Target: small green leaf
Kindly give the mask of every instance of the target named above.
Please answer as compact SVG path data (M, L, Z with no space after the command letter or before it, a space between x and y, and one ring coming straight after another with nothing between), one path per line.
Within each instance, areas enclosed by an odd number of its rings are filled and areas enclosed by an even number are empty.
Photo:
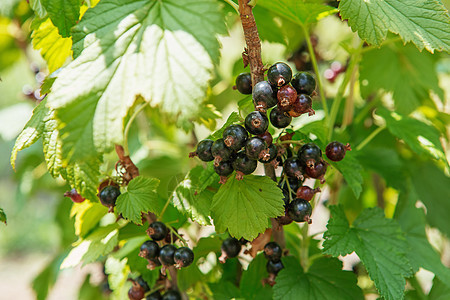
M221 232L228 230L231 235L237 238L244 237L245 239L252 240L260 233L264 232L269 223L268 219L282 215L284 212L283 204L284 205L282 193L275 182L268 177L262 176L246 175L243 180L239 181L233 176L222 186L213 198L213 203L211 207L211 213L217 230Z
M363 177L362 177L361 173L363 169L358 160L353 157L353 153L349 152L342 161L336 162L330 162L343 176L345 180L352 190L356 198L359 198L362 190Z
M223 132L227 127L233 124L243 121L242 119L237 112L232 112L224 124L221 128L210 135L209 138L215 140L222 138Z
M152 212L156 213L160 211L157 193L156 190L159 184L159 180L154 178L147 178L139 176L130 181L126 192L119 196L116 202L116 211L121 214L126 219L128 219L136 224L141 225L142 223L142 213Z
M3 209L1 207L0 209L0 222L4 222L2 223L7 224L7 217Z
M98 200L97 193L97 189L99 182L101 176L100 171L101 160L97 159L86 160L73 163L68 165L60 170L61 176L66 180L67 180L71 187L76 189L79 194L85 198L90 200L94 202Z
M297 300L300 294L302 299L309 300L321 299L328 300L340 299L344 300L351 299L364 299L362 291L357 284L357 278L354 273L342 270L342 263L338 259L322 257L314 261L314 262L306 274L303 269L296 258L292 257L286 257L282 259L284 267L277 276L276 283L273 288L274 292L274 299Z
M266 270L267 260L263 254L259 254L252 260L248 267L246 271L243 272L241 281L240 285L241 289L241 293L244 298L248 300L253 299L263 300L264 299L272 300L272 289L268 286L263 286L261 281L269 276Z
M324 235L325 241L323 245L325 253L336 257L340 255L345 255L355 251L365 266L370 276L381 295L388 300L394 300L403 298L404 288L406 283L405 278L411 276L412 272L410 264L406 254L408 245L399 225L393 219L385 219L383 211L379 208L374 208L366 209L360 214L351 227L349 225L342 206L330 206L332 217L327 226L328 230Z
M59 34L64 38L70 37L70 33L71 29L78 21L80 16L80 12L81 0L41 0L42 4L47 11L50 18L52 22L58 29Z
M347 20L353 31L358 31L359 36L371 44L380 45L385 39L388 31L398 34L406 42L412 41L416 45L419 50L425 49L433 53L434 50L450 52L450 19L447 11L440 1L434 0L409 0L405 1L389 0L373 0L369 1L363 0L341 0L339 6L340 13L343 20Z

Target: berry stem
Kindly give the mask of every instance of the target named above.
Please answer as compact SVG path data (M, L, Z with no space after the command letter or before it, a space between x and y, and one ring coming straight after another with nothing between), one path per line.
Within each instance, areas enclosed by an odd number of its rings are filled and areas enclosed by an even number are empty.
M188 243L187 242L180 234L175 231L177 230L174 230L174 228L166 223L165 225L170 229L171 233L178 237L179 239L183 244L183 246L188 247Z
M376 129L360 143L355 149L357 151L361 150L364 147L374 138L382 131L386 128L385 126L381 126Z
M223 0L227 3L231 6L232 6L234 10L235 10L238 15L239 13L239 6L231 0Z

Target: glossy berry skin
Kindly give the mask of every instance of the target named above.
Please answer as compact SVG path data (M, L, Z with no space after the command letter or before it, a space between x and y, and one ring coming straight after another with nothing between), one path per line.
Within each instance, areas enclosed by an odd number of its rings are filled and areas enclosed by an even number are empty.
M283 169L286 175L289 177L300 179L303 179L303 169L301 164L299 160L295 157L291 157L291 158L286 159L283 166Z
M270 67L267 72L267 77L269 82L273 85L275 85L279 87L289 83L291 81L292 77L292 71L290 67L285 63L281 62L277 62Z
M227 176L231 174L234 170L231 161L222 161L216 166L214 166L214 169L217 174L221 176Z
M252 94L252 85L251 74L249 73L242 73L238 75L236 79L236 87L239 92L243 94Z
M151 240L147 240L149 241L146 241L141 245L140 250L139 256L147 259L151 259L155 258L159 255L160 249L159 245L155 242Z
M110 208L110 211L115 205L116 201L118 197L121 193L119 187L118 187L114 185L108 185L100 191L99 196L100 202L105 206Z
M247 142L245 146L245 149L247 157L253 160L263 159L265 156L265 154L267 154L267 158L269 158L267 151L267 145L264 140L258 137L251 137Z
M326 172L327 168L327 163L322 160L318 162L317 162L313 168L309 168L309 167L306 168L306 172L307 176L312 177L310 178L320 179L320 182L323 183L326 181L323 178Z
M281 247L280 247L278 243L274 242L268 242L264 247L264 254L267 260L278 261L281 259L282 253L283 252Z
M166 266L174 265L175 263L174 256L175 252L177 249L174 245L170 244L169 244L167 245L166 245L161 248L159 257L162 264Z
M257 161L255 160L250 159L243 151L241 151L237 153L237 157L235 159L232 164L234 169L235 170L240 172L246 175L250 174L254 172L257 166Z
M291 82L291 84L296 90L298 94L304 94L311 95L312 93L315 89L316 85L316 81L314 77L309 73L307 72L298 72L294 77Z
M227 147L235 151L237 151L241 149L245 144L248 138L248 133L245 128L239 125L230 125L224 130L223 135L224 142Z
M303 199L298 198L294 200L287 206L287 211L288 215L293 221L298 222L303 222L308 221L306 222L310 223L310 217L312 212L312 208L309 202Z
M269 82L265 81L262 81L255 84L252 94L253 100L256 105L257 110L260 111L265 112L267 109L272 107L276 105L277 103L276 95Z
M230 237L223 241L221 248L223 252L227 255L228 258L233 258L239 255L240 252L242 247L241 243L237 239L233 238Z
M292 117L287 115L277 107L276 107L271 110L269 118L272 125L277 128L284 128L288 126L291 122L292 121Z
M269 155L268 158L264 159L265 158L259 158L258 161L262 163L267 163L271 162L277 157L278 153L278 147L273 144L271 144L267 149Z
M320 188L313 189L307 186L302 186L298 188L296 192L296 197L299 198L303 199L307 201L311 201L315 194L319 192L321 192Z
M267 263L266 268L268 273L270 274L274 274L274 275L278 274L278 272L284 268L284 266L281 261L282 260L276 261L269 260Z
M340 161L345 157L346 151L350 151L351 149L349 144L345 145L337 141L333 141L327 145L326 150L325 148L326 155L330 160L335 161Z
M211 148L213 144L213 141L209 139L205 139L205 140L200 141L198 145L197 146L197 150L189 155L191 156L189 157L198 156L200 160L205 161L205 162L212 161L214 158L211 152Z
M262 134L258 135L260 137L266 142L268 146L272 145L273 139L272 135L267 131Z
M322 156L322 152L321 150L316 144L312 143L307 143L302 146L298 152L298 157L303 166L309 167L310 168L314 167L315 164L321 160Z
M260 135L265 133L269 125L269 121L266 115L258 111L253 111L246 116L245 121L245 127L248 132L254 135Z
M162 297L159 291L157 291L149 295L144 299L148 300L161 300L162 298Z
M283 86L279 89L277 94L278 104L279 109L283 111L289 111L297 100L297 93L295 89L291 86L290 85L286 85L284 86Z
M136 279L136 283L143 288L144 292L146 292L150 290L150 289L146 281L140 276Z
M81 203L85 201L85 198L84 198L77 192L75 188L71 189L71 190L64 193L64 197L70 197L73 202L76 203Z
M217 166L221 161L225 161L230 159L234 152L234 151L226 146L223 139L218 139L212 144L211 148L211 152L214 158L214 165Z
M180 293L177 291L173 290L169 290L162 296L162 300L180 300L182 299Z
M151 238L156 241L159 241L165 238L168 232L168 230L165 224L161 222L157 221L150 224L148 229L147 230L148 234L149 233L150 238Z
M315 114L315 112L312 108L312 100L309 96L304 94L300 94L292 106L292 108L289 112L289 116L290 115L294 117L297 117L307 112L310 116Z
M194 254L192 250L190 248L186 247L180 247L175 251L174 256L174 260L177 268L186 267L190 265L191 265L194 260Z
M145 295L145 291L140 287L137 287L133 286L129 289L128 294L128 298L131 300L139 300L143 299Z

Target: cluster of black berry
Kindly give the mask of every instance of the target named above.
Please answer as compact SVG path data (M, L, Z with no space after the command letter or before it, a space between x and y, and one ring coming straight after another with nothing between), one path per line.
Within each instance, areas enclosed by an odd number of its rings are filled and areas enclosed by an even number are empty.
M285 267L282 263L281 259L283 252L282 248L280 247L278 243L274 242L268 242L264 247L264 254L265 256L268 260L266 267L268 274L269 272L269 277L266 282L270 284L270 285L274 285L275 281L276 280L274 280L279 271L283 269Z
M144 298L144 296L146 300L182 300L181 294L177 291L172 289L167 290L162 296L160 291L158 290L151 293L145 297L146 292L147 293L151 291L147 283L142 277L138 277L136 280L128 279L132 282L132 286L128 292L128 296L130 300L140 300Z

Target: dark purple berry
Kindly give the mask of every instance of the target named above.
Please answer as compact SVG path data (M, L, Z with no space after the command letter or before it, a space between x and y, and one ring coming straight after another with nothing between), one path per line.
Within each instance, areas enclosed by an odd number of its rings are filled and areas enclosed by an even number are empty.
M245 144L248 138L248 133L245 128L239 125L230 125L224 130L223 135L224 142L227 147L235 151L237 151L241 149Z
M163 246L160 250L159 258L162 264L166 266L174 265L175 263L174 256L175 252L177 249L174 245L170 244Z
M254 160L258 160L261 159L266 161L270 158L270 154L268 152L268 148L266 142L262 139L258 137L252 137L246 142L245 149L247 157Z
M109 207L109 212L113 212L116 201L120 194L120 190L118 186L114 185L108 185L101 190L98 196L99 196L100 201L104 206Z
M221 248L228 258L233 258L239 255L240 252L242 247L241 243L236 238L232 238L230 237L223 241Z
M269 123L268 119L266 115L258 111L254 111L252 112L246 116L245 121L245 127L248 132L255 135L260 135L264 133L267 129L269 125Z
M163 295L162 300L181 300L182 298L179 292L174 290L169 290Z
M251 74L249 73L242 73L238 75L236 79L236 87L239 92L243 94L252 94L252 85Z
M269 82L273 85L275 85L279 87L289 83L291 81L292 77L292 71L290 67L285 63L281 62L277 62L270 67L267 72L267 77Z
M217 174L221 176L227 176L231 174L234 170L231 161L222 161L217 165L219 166L214 166L214 169Z
M307 167L305 170L307 175L308 176L315 179L319 179L322 184L325 183L324 175L325 175L327 168L327 163L324 161L322 160L318 162L317 161L314 167L312 168Z
M253 87L253 91L252 94L253 100L256 105L256 109L259 111L265 112L268 108L275 106L277 103L276 95L269 82L265 81L263 81L256 83L257 84Z
M339 161L343 159L345 157L346 151L351 151L351 147L348 143L345 145L337 141L335 141L328 144L325 150L326 150L326 155L330 160L335 161Z
M281 247L280 247L278 243L274 242L268 242L264 247L264 253L265 257L269 260L275 261L279 261L281 259L282 253L283 252Z
M253 160L248 157L247 156L244 151L241 151L237 153L237 157L235 159L232 164L234 169L237 172L236 177L237 180L242 180L243 176L243 175L247 175L253 173L255 170L257 166L257 161Z
M278 91L277 95L278 103L278 107L283 111L287 111L291 110L293 106L297 99L297 93L295 89L291 86L290 85L286 85L281 87Z
M277 261L268 260L266 267L268 273L270 274L274 274L274 275L278 274L278 272L284 268L283 264L282 264L281 260Z
M159 255L160 249L159 245L154 241L150 240L148 240L141 245L140 250L139 256L147 259L151 259L155 258Z
M191 265L194 260L194 255L193 251L189 248L185 247L180 247L175 251L174 255L174 259L176 268L186 267L190 265Z
M298 152L298 157L303 166L310 167L308 168L313 168L316 163L320 161L321 161L322 156L322 152L320 148L314 143L307 143L302 146Z
M297 117L305 113L308 113L310 117L311 116L315 114L315 112L312 108L312 100L309 96L304 94L300 94L297 98L292 106L292 108L289 112L289 116L290 115L294 117Z
M224 142L222 138L217 140L213 143L211 148L211 152L214 158L214 166L218 166L221 161L225 161L230 159L234 152L232 149L228 148Z
M159 291L157 291L149 295L144 299L148 300L161 300L162 298L162 297Z
M310 218L312 212L312 208L310 203L306 200L297 198L297 199L293 200L287 207L288 216L294 221L297 222L305 222L305 221L310 224L312 222Z
M314 90L315 90L316 84L315 78L309 73L307 72L298 72L294 77L291 82L291 84L296 90L298 94L304 94L311 95Z
M268 146L272 145L273 139L272 135L267 131L262 134L258 135L260 137L266 142Z
M277 157L278 153L278 149L276 145L272 144L267 148L268 158L269 159L259 158L258 161L262 163L267 163L271 162Z
M307 186L302 186L298 188L296 192L296 197L299 198L309 201L311 201L315 194L322 191L321 190L320 188L313 189Z
M139 286L134 286L134 285L129 289L128 294L128 298L131 300L139 300L143 299L145 295L145 291Z
M283 169L285 173L288 177L296 178L302 180L303 178L303 168L299 160L295 157L291 157L291 158L286 159L283 166Z
M271 110L269 118L272 125L277 128L284 128L288 126L291 122L292 121L292 117L288 115L287 115L277 107L276 107Z
M161 222L157 221L150 224L148 230L147 228L147 232L150 237L151 238L156 241L159 241L165 238L168 232L168 230L165 224Z
M288 182L280 180L280 183L277 185L283 190L289 191L287 184L289 183L289 185L291 192L295 193L299 187L301 183L297 177L288 177ZM282 185L280 184L283 183Z
M205 139L205 140L200 141L195 152L191 152L188 157L191 157L198 156L200 160L205 161L205 162L212 161L214 158L211 152L211 148L213 144L213 141L209 139Z
M136 279L136 282L143 288L144 292L146 292L150 290L150 289L146 281L140 276Z

